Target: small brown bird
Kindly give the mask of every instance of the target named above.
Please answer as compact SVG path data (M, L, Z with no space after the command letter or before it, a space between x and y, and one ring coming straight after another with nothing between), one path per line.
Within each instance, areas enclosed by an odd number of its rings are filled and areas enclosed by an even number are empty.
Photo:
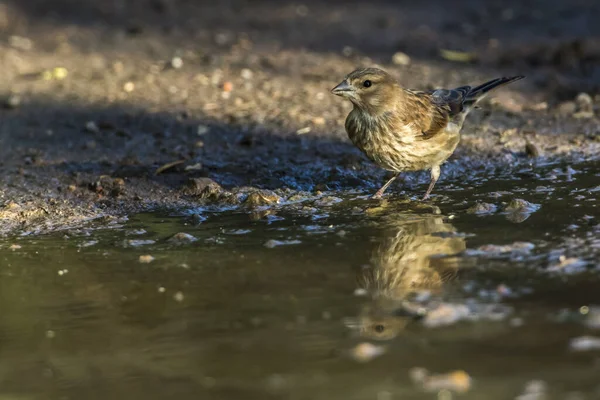
M462 126L468 112L490 91L498 87L524 78L524 76L506 77L495 79L475 87L464 86L453 89L439 89L431 91L420 91L403 88L390 74L378 68L366 68L353 71L338 85L332 89L332 93L348 99L355 106L346 119L345 126L349 138L368 158L383 168L397 173L377 191L373 198L381 198L384 192L401 172L431 169L431 182L422 200L428 199L441 172L440 166L450 157L459 143Z

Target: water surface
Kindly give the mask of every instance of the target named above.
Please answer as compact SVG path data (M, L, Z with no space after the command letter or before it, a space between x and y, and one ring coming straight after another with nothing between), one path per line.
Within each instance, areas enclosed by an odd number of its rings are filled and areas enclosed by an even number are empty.
M276 399L516 399L532 381L542 381L549 399L600 399L600 351L572 351L569 340L586 335L600 337L591 322L593 305L600 305L600 221L597 207L600 190L599 165L583 164L574 166L554 165L532 171L525 168L516 178L500 177L462 185L441 182L434 200L424 204L401 194L391 194L383 204L358 194L330 193L337 197L279 205L252 213L242 210L220 212L208 209L186 210L177 213L141 214L104 226L41 237L6 237L0 243L0 399ZM463 369L473 379L468 391L460 395L444 390L429 391L409 377L416 366L437 375ZM470 307L470 317L433 327L440 320L426 316L441 305ZM352 350L365 341L379 347L381 356L355 360ZM468 211L477 201L495 205L496 211L479 214ZM517 198L536 205L527 211L505 210ZM197 240L174 242L167 240L181 231Z

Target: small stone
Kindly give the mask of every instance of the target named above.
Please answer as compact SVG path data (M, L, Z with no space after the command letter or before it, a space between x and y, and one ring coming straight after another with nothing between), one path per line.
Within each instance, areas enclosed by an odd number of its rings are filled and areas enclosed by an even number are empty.
M296 132L296 134L301 135L308 133L312 130L311 129L310 127L303 127L305 128L298 129Z
M91 133L99 133L100 131L100 130L97 124L93 121L90 121L85 124L85 130Z
M211 179L206 177L200 178L193 178L188 181L186 189L186 193L190 195L197 196L201 198L216 198L220 196L224 191L224 190L218 183Z
M205 125L198 125L197 128L197 135L200 136L207 134L210 130L210 127Z
M265 191L256 191L258 192L253 192L249 194L244 203L246 205L252 207L256 207L268 205L281 202L281 198L277 195L271 192Z
M171 67L175 69L179 69L183 67L183 62L182 58L178 57L173 57L170 62Z
M469 214L482 215L495 213L497 209L497 206L493 204L487 203L479 203L479 202L474 205L465 211Z
M179 232L168 239L168 242L174 244L186 244L191 243L197 241L197 238L189 234L183 232Z
M129 81L124 84L123 89L125 92L130 93L134 91L135 89L135 85L133 82Z
M406 54L402 52L397 52L393 55L392 60L393 64L398 65L406 66L410 64L411 62L411 58Z
M569 344L569 348L574 351L583 351L600 350L600 337L586 336L580 336L582 337L572 338Z
M451 304L441 304L436 308L428 312L424 318L423 323L426 327L431 328L452 325L468 317L470 313L469 309L466 305L460 304Z
M577 108L576 102L568 101L566 102L560 103L558 106L558 113L564 115L571 115L575 113Z
M358 362L366 362L370 361L375 358L384 354L386 350L386 348L382 346L378 346L367 342L363 342L354 347L350 352L351 356Z
M9 37L9 42L10 46L21 50L27 51L32 49L33 47L33 43L31 39L25 37L14 35Z
M227 93L231 92L233 89L233 84L230 82L228 81L223 84L223 91Z
M242 78L246 80L251 80L253 77L253 71L247 68L243 68L245 69L242 69L240 74Z
M272 239L265 242L264 247L268 248L272 248L280 246L288 245L299 244L302 242L298 240L290 240L284 241L274 240Z
M540 206L539 204L531 203L523 199L517 198L512 199L505 209L505 211L510 212L522 212L531 213L539 210Z
M147 264L145 263L150 263L156 259L153 256L149 255L140 255L139 258L139 262L142 263Z
M21 104L21 98L20 96L15 94L11 94L8 98L6 98L3 104L4 108L7 109L14 109L18 108Z
M593 100L591 96L589 94L585 93L581 93L576 96L575 102L577 106L578 111L583 112L591 112L593 115Z
M175 301L180 302L182 302L184 299L184 294L180 291L179 291L175 293L173 297Z
M132 239L126 241L126 245L133 247L137 247L147 245L154 244L155 242L155 240L147 239L146 240L140 239Z
M429 392L438 392L444 390L449 390L460 393L466 393L471 387L471 378L465 371L459 370L447 374L435 375L430 375L423 381L423 388Z

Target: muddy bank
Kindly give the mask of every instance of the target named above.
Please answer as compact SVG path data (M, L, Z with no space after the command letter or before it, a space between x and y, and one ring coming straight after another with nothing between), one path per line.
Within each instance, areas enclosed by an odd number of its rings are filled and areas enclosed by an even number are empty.
M422 88L476 83L495 76L522 73L529 78L497 93L468 118L461 145L444 169L436 192L441 199L452 182L470 182L529 169L533 162L594 160L599 153L598 120L599 51L591 44L600 32L592 23L599 10L594 1L582 1L567 7L560 2L531 3L527 8L516 2L459 2L451 12L432 16L428 9L441 5L436 0L420 5L381 1L374 3L289 4L233 1L216 6L197 2L75 2L66 1L7 3L0 9L1 91L3 98L0 135L0 233L38 233L75 226L104 216L103 221L140 210L190 208L207 202L254 208L300 196L319 196L321 192L358 190L367 193L378 188L386 174L366 160L347 140L342 123L350 107L328 91L356 66L377 64L394 73L407 86ZM426 181L425 174L408 175L403 187L393 186L391 193L420 194ZM461 52L454 62L439 55L447 48ZM552 15L567 11L569 23L557 22Z

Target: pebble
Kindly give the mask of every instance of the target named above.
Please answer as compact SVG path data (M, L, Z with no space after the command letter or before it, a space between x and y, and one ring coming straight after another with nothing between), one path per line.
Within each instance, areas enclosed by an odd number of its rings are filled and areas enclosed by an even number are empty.
M299 240L286 240L282 241L276 240L271 239L264 243L264 247L268 248L272 248L280 246L298 244L303 243Z
M575 113L577 108L577 106L575 102L571 101L565 101L567 102L560 103L558 106L558 113L564 115L571 115Z
M247 68L243 68L245 69L242 69L240 74L242 78L246 80L251 80L253 77L253 71Z
M149 239L145 240L139 239L141 240L133 239L131 240L127 240L126 244L129 246L133 247L137 247L147 245L154 244L155 242L155 240L151 240Z
M552 265L547 268L547 271L552 272L560 272L564 273L569 274L577 273L585 271L587 263L586 261L575 257L568 258L562 254L559 258L559 263Z
M180 302L182 302L184 299L185 298L183 293L180 291L179 291L175 293L173 297L175 301Z
M469 309L466 305L460 304L455 304L445 303L440 305L436 308L428 312L422 322L424 326L431 328L435 328L454 324L468 317L470 313Z
M402 52L397 52L393 55L392 60L393 64L398 65L406 66L410 64L411 62L411 58L406 54Z
M382 355L386 352L386 348L384 346L374 345L368 342L364 342L357 345L351 349L350 353L353 359L359 362L367 362L373 360L373 359Z
M591 96L589 94L585 93L579 93L576 98L575 101L577 108L579 112L591 112L593 115L593 100Z
M11 47L26 51L31 50L33 47L33 43L31 39L25 37L14 35L9 37L9 43Z
M15 94L11 94L4 102L3 105L5 109L14 109L18 108L21 104L21 97Z
M129 81L130 82L126 82L123 86L123 90L128 93L130 93L134 91L135 89L135 85L133 82Z
M173 57L170 62L171 67L175 69L179 69L183 67L183 62L182 58L178 57Z
M465 252L469 255L486 256L494 256L512 253L519 254L527 254L531 252L535 247L534 243L524 242L514 242L513 244L507 245L496 245L490 244L481 246L477 249L474 250L470 249Z
M139 262L142 263L150 263L156 259L153 256L149 255L140 255L139 258Z
M474 205L465 211L469 214L481 215L490 214L494 213L497 210L497 206L493 204L487 203L479 203L479 202Z
M449 373L436 375L430 375L425 378L422 384L424 390L428 392L438 392L444 390L448 390L459 393L465 393L470 390L472 384L472 380L468 373L462 370L458 370Z
M584 324L589 328L594 329L600 329L600 306L591 306L587 308L585 313L586 317Z
M534 380L527 383L522 394L516 397L515 400L546 400L547 386L546 382L539 380Z
M186 244L191 243L197 241L197 238L196 238L188 233L180 232L168 238L168 242L174 244Z
M523 212L532 213L536 211L541 207L539 204L535 204L519 198L516 198L511 200L509 204L506 206L505 211L510 212Z
M577 337L570 340L569 344L569 348L574 351L587 351L600 350L600 337L588 336L580 336L582 337Z
M97 124L93 121L90 121L85 124L85 129L87 132L94 133L99 133L100 131L100 130Z

